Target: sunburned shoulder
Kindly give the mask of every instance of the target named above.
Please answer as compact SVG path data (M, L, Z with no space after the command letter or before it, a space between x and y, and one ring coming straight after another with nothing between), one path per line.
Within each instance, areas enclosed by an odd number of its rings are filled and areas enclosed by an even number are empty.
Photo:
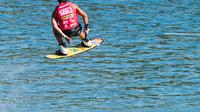
M73 8L76 8L77 10L78 6L76 4L72 3Z

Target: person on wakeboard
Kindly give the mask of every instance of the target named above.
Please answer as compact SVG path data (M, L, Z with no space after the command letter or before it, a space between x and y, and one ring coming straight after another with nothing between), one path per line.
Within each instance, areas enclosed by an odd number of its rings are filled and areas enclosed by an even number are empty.
M72 36L80 36L80 39L82 39L82 45L88 47L90 47L92 43L91 42L88 38L87 35L89 33L88 22L88 17L86 13L75 4L70 2L67 1L69 0L58 0L59 4L56 7L52 14L51 20L54 34L59 45L59 50L56 51L56 54L61 55L67 55L68 53L68 52L65 48L67 47L65 42L63 40L63 36L69 44L70 44L72 40ZM80 15L83 19L84 27L84 31L82 31L82 29L81 25L78 20L78 15Z

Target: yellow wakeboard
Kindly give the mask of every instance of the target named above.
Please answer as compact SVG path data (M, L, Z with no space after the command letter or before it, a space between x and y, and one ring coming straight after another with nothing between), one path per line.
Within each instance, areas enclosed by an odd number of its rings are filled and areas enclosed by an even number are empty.
M95 39L91 39L92 44L93 45L89 47L85 47L80 44L79 44L75 46L66 48L68 50L68 54L66 55L57 55L56 53L47 55L44 57L51 59L56 59L68 57L71 57L78 54L85 52L94 48L100 45L104 40L101 38L93 38Z

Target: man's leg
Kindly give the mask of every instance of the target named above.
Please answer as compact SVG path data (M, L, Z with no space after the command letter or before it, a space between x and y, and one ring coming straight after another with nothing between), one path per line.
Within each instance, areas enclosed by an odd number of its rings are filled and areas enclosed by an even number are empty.
M85 32L84 34L81 30L80 37L80 39L84 40L85 38Z
M54 30L53 33L54 31L54 35L59 45L63 45L64 43L62 39L62 35L57 32Z
M67 55L67 51L64 49L66 46L67 45L63 42L62 37L62 35L61 35L55 31L54 30L54 34L59 45L59 50L56 51L56 54L61 55Z
M87 38L85 33L87 32L85 32L81 31L80 35L80 39L84 40L88 40L88 38ZM88 34L89 32L89 28L87 33Z
M86 47L89 47L93 44L91 42L85 33L86 32L81 32L80 35L80 39L82 39L82 45Z

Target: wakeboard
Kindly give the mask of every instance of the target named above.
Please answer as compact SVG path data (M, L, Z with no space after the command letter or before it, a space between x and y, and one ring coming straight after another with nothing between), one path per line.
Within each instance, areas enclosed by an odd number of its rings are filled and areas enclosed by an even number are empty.
M46 58L53 59L57 59L61 58L72 57L79 54L95 48L101 44L104 40L101 38L93 38L95 39L91 39L92 45L93 46L87 47L82 46L82 44L79 44L71 47L67 47L66 50L68 50L68 54L66 55L57 55L56 53L52 54L49 54L45 56Z

